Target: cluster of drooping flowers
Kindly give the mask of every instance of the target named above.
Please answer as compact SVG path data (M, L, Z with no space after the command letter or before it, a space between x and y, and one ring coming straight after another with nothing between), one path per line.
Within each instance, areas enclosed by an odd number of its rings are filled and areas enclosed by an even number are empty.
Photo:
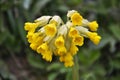
M84 43L84 37L87 38L89 38L93 43L97 45L100 41L101 37L96 33L98 26L97 22L95 21L93 21L91 22L86 19L83 18L77 11L73 10L69 11L68 11L67 15L67 19L68 19L66 23L63 22L61 18L57 15L53 16L42 16L34 21L33 23L29 22L26 22L25 25L25 29L27 32L27 37L29 44L30 42L30 47L38 53L42 55L42 58L46 60L51 62L52 60L52 56L54 55L59 57L60 62L63 62L66 67L70 67L74 65L74 63L73 56L76 55L77 51L79 50L77 46L82 46Z

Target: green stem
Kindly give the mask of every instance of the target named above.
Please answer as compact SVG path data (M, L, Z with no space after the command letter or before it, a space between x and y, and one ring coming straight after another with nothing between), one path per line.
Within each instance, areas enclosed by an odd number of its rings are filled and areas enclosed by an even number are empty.
M75 57L75 62L72 70L72 74L73 80L79 80L79 67L77 55Z

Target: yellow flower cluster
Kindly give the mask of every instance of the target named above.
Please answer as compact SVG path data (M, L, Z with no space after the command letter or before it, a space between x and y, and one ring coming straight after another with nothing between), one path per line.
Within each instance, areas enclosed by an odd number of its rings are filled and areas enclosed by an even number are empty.
M95 32L92 31L97 31L98 25L96 21L89 22L88 20L83 18L77 11L74 10L68 11L67 15L68 19L68 20L65 24L60 17L56 15L54 16L43 16L37 19L32 23L30 22L26 22L24 27L27 32L27 37L29 44L30 42L30 47L38 53L42 55L42 58L46 60L51 62L52 60L52 56L54 55L59 57L60 62L63 62L66 67L70 67L74 65L74 63L73 56L77 53L78 49L77 45L78 46L82 46L84 43L84 37L89 38L93 43L97 45L100 41L101 37Z

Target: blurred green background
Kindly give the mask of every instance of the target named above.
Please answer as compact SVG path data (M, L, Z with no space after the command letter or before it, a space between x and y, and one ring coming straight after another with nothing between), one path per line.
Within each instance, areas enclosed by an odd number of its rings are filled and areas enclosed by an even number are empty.
M120 0L0 0L0 80L77 80L74 78L79 72L79 80L120 80ZM39 55L35 52L30 49L28 43L26 39L26 33L24 29L24 23L28 21L32 22L37 18L44 15L60 15L65 22L66 20L66 15L68 10L72 10L73 9L79 11L83 17L91 21L93 20L97 20L99 24L99 27L98 34L102 36L102 40L98 46L96 46L90 41L86 39L84 46L80 47L79 46L79 51L76 57L78 58L77 61L78 62L77 69L79 70L74 71L73 68L65 68L63 64L58 61L58 58L54 57L52 62L51 63L47 62L41 58L41 55Z

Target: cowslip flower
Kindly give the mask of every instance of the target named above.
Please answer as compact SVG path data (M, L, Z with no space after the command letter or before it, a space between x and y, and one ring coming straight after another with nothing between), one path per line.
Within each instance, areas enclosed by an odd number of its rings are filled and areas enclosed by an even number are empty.
M78 50L78 46L82 46L84 44L84 40L85 38L89 38L95 45L98 45L101 39L101 37L94 31L97 31L98 27L98 25L97 21L93 21L91 22L86 19L83 18L79 12L75 10L70 10L72 11L68 11L67 16L68 19L65 24L62 19L57 15L53 16L42 16L34 21L33 23L29 22L26 22L24 27L27 32L27 37L29 44L30 42L30 47L39 54L41 54L43 59L50 62L52 61L52 56L54 55L59 57L60 62L63 62L66 67L70 67L74 65L74 55L76 55Z
M72 10L68 12L67 17L70 17L73 25L81 25L82 23L83 17L79 14L81 13L76 12L78 11Z

